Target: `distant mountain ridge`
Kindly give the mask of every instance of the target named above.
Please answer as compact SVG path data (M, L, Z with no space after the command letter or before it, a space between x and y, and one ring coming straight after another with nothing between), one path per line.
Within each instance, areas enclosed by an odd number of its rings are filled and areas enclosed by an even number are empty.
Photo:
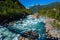
M60 7L60 2L55 2L45 5L36 5L32 6L29 8L33 13L38 12L36 11L43 9L44 8L48 9L46 8L55 8Z

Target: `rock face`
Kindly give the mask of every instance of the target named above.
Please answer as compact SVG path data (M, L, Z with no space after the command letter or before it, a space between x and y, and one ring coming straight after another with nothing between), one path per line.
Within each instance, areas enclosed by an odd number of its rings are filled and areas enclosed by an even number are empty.
M38 13L36 13L32 16L35 18L38 18Z
M36 32L31 30L32 31L27 31L21 34L22 35L18 37L18 40L31 40L29 39L33 40L39 37L39 36Z
M52 38L52 40L54 39L54 40L57 40L58 38L60 38L60 34L59 31L54 28L51 24L51 23L53 23L54 19L48 18L43 22L46 24L45 26L46 27L46 32L47 32L47 38L50 38L51 39ZM60 40L60 39L59 40Z
M36 32L31 30L31 31L24 32L22 35L24 37L28 37L34 39L38 38L39 36Z

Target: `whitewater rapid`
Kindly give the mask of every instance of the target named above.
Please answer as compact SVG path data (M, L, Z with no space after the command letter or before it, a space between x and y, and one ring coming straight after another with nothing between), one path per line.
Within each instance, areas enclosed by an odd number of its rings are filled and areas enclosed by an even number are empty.
M46 25L42 22L46 19L45 17L41 17L41 15L39 18L35 18L31 15L29 15L29 17L28 15L26 19L25 17L25 19L13 22L11 23L13 24L6 27L1 27L0 25L0 40L3 40L1 39L6 40L17 40L18 35L20 35L22 33L30 30L35 31L39 34L39 38L35 39L37 40L44 39L46 37L44 33L46 29L44 26ZM10 31L11 30L13 31Z

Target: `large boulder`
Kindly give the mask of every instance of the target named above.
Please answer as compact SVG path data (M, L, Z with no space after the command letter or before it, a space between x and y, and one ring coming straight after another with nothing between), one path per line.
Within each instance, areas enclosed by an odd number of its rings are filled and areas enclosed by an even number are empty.
M31 30L32 31L27 31L22 33L21 36L26 37L24 38L28 38L35 39L39 37L39 36L36 32Z

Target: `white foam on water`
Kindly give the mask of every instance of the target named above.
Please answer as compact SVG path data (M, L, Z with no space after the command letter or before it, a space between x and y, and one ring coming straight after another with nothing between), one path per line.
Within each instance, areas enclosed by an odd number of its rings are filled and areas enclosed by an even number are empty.
M24 20L22 20L22 24L20 23L20 21L17 21L13 23L13 24L11 27L15 28L15 31L16 29L25 30L21 32L29 31L29 30L38 30L38 34L40 34L39 32L42 32L44 27L38 27L38 25L37 24L44 21L46 19L44 17L39 17L39 18L33 18L33 16L32 15L27 16L27 18L24 19ZM18 36L15 36L15 38L13 40L17 40L17 38ZM14 33L13 34L9 34L9 35L13 35ZM2 28L2 31L4 28ZM0 32L2 32L1 30L0 30ZM41 37L41 35L40 36ZM0 29L1 29L1 28ZM11 28L12 29L12 28ZM8 31L9 32L9 31ZM4 32L3 32L4 33ZM42 34L42 33L41 33ZM17 34L16 34L17 35Z

